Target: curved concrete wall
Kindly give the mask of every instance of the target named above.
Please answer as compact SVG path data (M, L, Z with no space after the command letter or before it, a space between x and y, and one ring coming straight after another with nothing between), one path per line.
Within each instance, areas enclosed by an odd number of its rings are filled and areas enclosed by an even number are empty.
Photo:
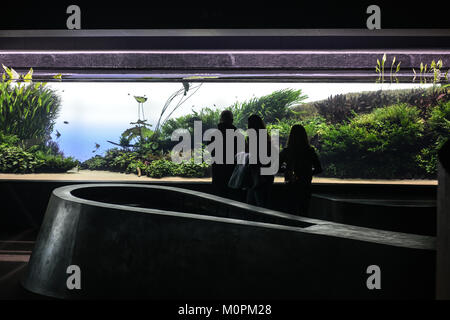
M267 209L260 208L199 192L172 187L153 185L107 184L85 184L65 186L54 190L23 281L24 288L36 293L61 298L178 298L229 299L252 298L430 298L434 298L435 254L433 237L408 234L357 227L295 216ZM81 290L69 290L66 285L67 269L71 265L78 265L81 270ZM371 265L378 265L381 269L381 290L368 290L366 268Z
M328 194L313 194L309 216L319 219L328 220L335 222L353 225L393 231L434 236L436 235L436 199L429 197L421 197L416 195L400 196L396 195L391 199L385 195L362 195L348 194L344 195Z
M426 235L435 236L436 220L436 204L426 207L402 207L362 205L337 201L328 198L348 199L349 197L383 199L391 198L398 199L418 199L436 202L436 196L437 186L429 185L386 185L354 184L312 184L313 194L309 217L318 219L370 228ZM2 208L0 216L0 234L11 234L18 233L31 228L38 230L42 223L49 199L54 189L67 185L91 183L131 183L123 181L46 181L20 180L0 180L0 198L2 202ZM210 182L166 181L162 180L149 182L133 182L142 185L155 185L170 186L208 193L214 193ZM283 209L290 193L284 183L275 183L272 187L269 208L279 211ZM327 198L322 198L324 194Z

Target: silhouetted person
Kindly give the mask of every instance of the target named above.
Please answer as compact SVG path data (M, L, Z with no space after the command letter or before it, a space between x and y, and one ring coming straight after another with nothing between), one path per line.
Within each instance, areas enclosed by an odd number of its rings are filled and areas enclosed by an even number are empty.
M446 171L448 173L450 173L450 139L447 139L447 140L439 150L438 153L438 157L440 162L442 166Z
M248 129L254 129L256 132L257 141L247 140L246 148L246 152L250 152L251 150L248 143L256 143L257 157L257 164L249 164L251 173L252 181L251 187L247 191L247 203L250 204L263 207L267 207L271 188L274 181L274 175L261 175L261 167L268 167L271 165L263 165L260 160L259 142L263 133L258 130L267 128L262 118L257 115L251 115L248 119ZM270 158L271 152L271 138L266 132L267 144L267 154Z
M285 175L285 181L288 185L289 191L289 202L288 207L292 214L307 215L311 197L311 186L312 176L323 171L319 160L314 148L310 146L305 128L298 124L292 127L288 138L287 147L282 150L280 154L280 164L286 164Z
M215 189L216 194L223 197L229 197L234 195L233 190L228 187L228 183L233 172L235 165L233 164L226 164L227 153L226 147L227 143L226 132L227 129L231 129L236 130L236 128L233 124L233 113L229 110L224 110L220 116L220 121L218 125L218 130L222 133L223 141L223 164L219 164L215 163L212 164L212 183ZM236 154L236 143L234 146L233 160Z

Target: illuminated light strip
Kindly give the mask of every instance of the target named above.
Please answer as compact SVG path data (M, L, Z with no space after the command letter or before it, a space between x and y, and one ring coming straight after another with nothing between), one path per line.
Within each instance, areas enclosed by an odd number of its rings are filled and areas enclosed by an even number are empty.
M450 29L385 29L375 30L348 28L330 29L259 29L198 29L193 28L189 29L112 29L108 30L100 29L88 29L74 31L70 30L0 30L0 37L101 37L200 37L319 37L341 36L351 37L360 36L378 37L383 36L396 37L415 36L440 37L450 35Z
M23 262L27 263L29 261L30 257L30 255L23 255L15 254L17 255L11 254L0 254L0 262Z

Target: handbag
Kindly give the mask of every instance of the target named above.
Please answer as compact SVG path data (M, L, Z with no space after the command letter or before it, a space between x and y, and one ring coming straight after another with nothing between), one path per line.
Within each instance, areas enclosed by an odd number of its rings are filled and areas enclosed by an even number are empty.
M290 184L298 182L300 179L292 169L286 169L284 173L285 183Z
M235 167L228 183L228 187L235 189L248 189L252 184L251 169L249 165L249 154L242 152L236 155L237 163Z

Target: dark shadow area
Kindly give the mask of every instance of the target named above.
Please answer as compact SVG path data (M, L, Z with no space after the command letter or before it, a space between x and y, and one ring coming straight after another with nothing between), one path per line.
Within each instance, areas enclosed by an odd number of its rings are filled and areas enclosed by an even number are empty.
M29 292L20 285L20 280L23 276L26 269L26 265L32 252L37 234L37 230L30 229L19 233L8 233L2 232L0 235L0 300L14 300L19 299L36 300L49 299L49 298Z
M431 197L421 196L407 196L389 195L377 196L369 194L365 195L337 194L315 194L312 198L309 216L314 218L321 219L358 226L369 226L373 228L401 232L434 236L436 233L436 200Z
M284 222L291 216L192 191L174 187L116 184L82 184L59 188L53 191L26 273L22 281L23 286L33 292L48 296L70 299L116 298L183 299L354 299L433 298L435 267L434 238L351 226L318 220L312 220L307 228L287 226ZM217 207L229 206L229 213L240 207L249 211L242 213L241 220L219 216L225 213L219 209L214 215L206 211L202 215L173 211L186 206L196 211L211 210L213 204ZM367 267L375 263L383 268L383 290L366 290ZM69 290L66 285L67 275L66 268L70 265L80 266L83 271L83 290ZM272 219L275 214L285 218L278 224L256 222L252 213ZM73 194L97 200L86 200ZM201 208L207 201L212 202L205 208ZM111 201L116 203L99 202L98 200Z
M309 217L344 223L352 225L395 231L429 235L435 235L436 217L436 207L432 205L436 198L437 186L415 185L383 185L361 184L312 184L312 190L313 194ZM14 234L32 228L37 232L42 222L52 190L61 186L92 182L69 181L3 180L0 184L0 191L2 203L2 214L0 214L0 234ZM392 201L405 200L420 200L431 205L427 207L395 206L388 207L344 202L327 199L326 196L335 199L363 198L372 199L388 199ZM198 182L173 182L160 180L160 182L132 182L135 184L172 186L212 194L214 190L210 183ZM275 183L272 188L269 208L279 211L283 211L283 204L287 200L286 185L279 183ZM133 201L122 200L122 204L132 204ZM135 198L135 203L142 203L142 199L138 201Z
M198 195L161 189L151 189L132 187L111 187L91 188L82 188L72 191L72 195L79 198L111 204L115 204L141 208L154 209L184 213L189 213L226 218L277 224L305 228L314 225L310 223L262 214L253 210L237 205L221 203Z

